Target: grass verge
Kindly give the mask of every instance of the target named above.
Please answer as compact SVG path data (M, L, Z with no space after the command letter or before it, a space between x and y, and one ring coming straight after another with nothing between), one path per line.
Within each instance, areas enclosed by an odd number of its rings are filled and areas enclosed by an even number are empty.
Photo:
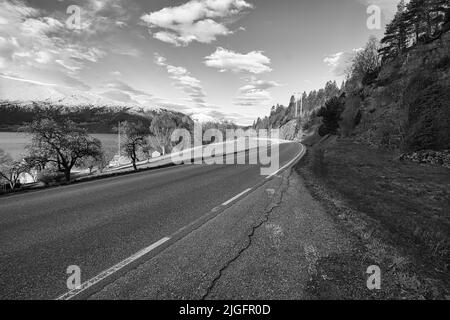
M450 261L450 179L450 170L443 167L395 161L392 153L382 150L375 150L349 141L330 138L315 144L309 148L307 156L296 168L315 197L324 204L328 211L336 213L335 217L339 222L358 236L365 246L365 253L357 253L348 259L348 266L352 265L351 259L366 259L382 265L390 280L391 292L390 297L429 298L449 298L448 293L450 282L447 275ZM325 268L328 261L323 261Z

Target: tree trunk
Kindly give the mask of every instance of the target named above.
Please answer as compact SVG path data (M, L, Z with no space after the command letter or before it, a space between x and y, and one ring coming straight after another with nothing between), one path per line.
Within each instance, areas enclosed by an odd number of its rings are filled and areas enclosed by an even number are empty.
M132 158L132 162L134 170L137 171L137 167L136 163L137 159L136 150L133 150L131 158Z
M64 171L65 178L67 183L70 183L71 179L71 169L69 168L65 168Z
M11 190L14 190L16 186L16 184L17 182L13 180L12 180L10 181L9 182L9 183Z

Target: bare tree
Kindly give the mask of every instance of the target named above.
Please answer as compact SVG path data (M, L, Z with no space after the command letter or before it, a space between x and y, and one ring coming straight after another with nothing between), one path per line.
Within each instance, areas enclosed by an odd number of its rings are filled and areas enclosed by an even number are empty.
M367 82L373 81L378 75L381 65L381 59L379 53L380 44L376 37L371 36L368 42L364 48L357 53L353 61L351 69L351 75L353 78L363 82L363 84Z
M136 162L139 161L138 155L146 147L148 143L147 138L150 134L150 129L141 122L136 123L128 122L122 122L120 129L124 136L124 148L127 155L131 160L134 170L137 170Z
M25 162L16 161L7 153L0 149L0 176L3 180L7 181L11 189L14 190L19 182L20 175L28 171L28 167Z
M159 150L163 156L166 152L170 151L171 143L171 135L173 131L177 128L177 124L174 119L167 114L162 114L155 117L152 121L150 128L150 130L153 135L152 139L150 141L154 149Z
M88 157L98 157L101 149L101 142L97 139L91 137L87 134L86 130L78 126L71 120L48 116L34 121L21 129L32 136L32 143L28 148L30 152L30 157L36 159L40 159L40 162L52 163L57 166L58 170L64 173L67 182L71 182L71 171L73 167L80 164L83 158Z

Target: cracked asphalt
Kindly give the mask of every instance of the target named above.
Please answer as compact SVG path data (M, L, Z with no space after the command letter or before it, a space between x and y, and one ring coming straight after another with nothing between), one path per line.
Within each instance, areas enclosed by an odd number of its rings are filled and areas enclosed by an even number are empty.
M68 266L75 265L81 268L81 281L85 282L165 237L170 237L185 228L188 233L191 224L208 215L219 206L247 189L252 188L266 180L258 165L187 165L115 177L4 197L0 201L0 299L54 299L67 292ZM224 261L205 260L205 283L209 284L215 276L214 272L233 256L233 251L223 253L235 240L234 233L240 235L243 231L236 225L236 232L227 228L231 237L214 255L223 255ZM181 268L183 260L194 254L195 250L210 243L225 241L226 237L217 238L211 233L212 238L203 237L169 260L162 263L158 268L167 269L167 265ZM279 154L281 166L290 162L301 151L298 143L280 144ZM246 213L255 210L255 216L265 209L258 204L239 213L252 224L251 216ZM227 223L215 227L214 233L219 233ZM244 158L247 153L239 153L235 159ZM228 221L229 215L225 215L227 221L233 223L238 217ZM254 198L257 203L260 198ZM193 270L192 276L197 276Z
M150 260L115 281L89 299L229 299L233 300L244 299L256 300L269 299L309 299L314 297L310 290L311 280L318 276L317 262L322 257L334 254L345 254L354 249L350 238L338 228L319 203L314 200L304 185L300 177L293 171L287 171L268 182L207 223ZM365 282L361 280L361 286L365 286ZM326 278L326 274L319 275Z

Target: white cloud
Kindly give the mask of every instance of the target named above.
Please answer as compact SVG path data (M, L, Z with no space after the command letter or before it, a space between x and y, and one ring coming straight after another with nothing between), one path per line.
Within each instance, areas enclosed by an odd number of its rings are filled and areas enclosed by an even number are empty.
M202 86L201 81L192 76L188 70L183 67L179 67L167 64L166 58L156 53L154 57L155 63L160 66L165 67L168 73L170 78L175 81L174 85L179 88L189 96L191 102L195 103L195 105L202 107L206 106L205 97Z
M256 79L255 77L250 77L252 78L248 79L249 84L242 87L239 90L243 92L254 90L267 90L276 87L281 86L280 84L275 81L261 80Z
M353 60L356 55L361 49L354 49L348 52L340 52L326 56L324 60L323 60L330 68L331 73L335 76L344 76L348 72Z
M235 99L234 104L240 106L265 106L271 102L272 98L271 94L268 90L272 88L280 86L280 84L274 81L259 80L254 77L249 77L251 78L247 79L248 84L240 88L239 89L239 96Z
M139 90L134 88L120 80L111 80L113 81L106 82L104 86L105 87L109 89L121 91L132 95L139 96L151 96L150 94L142 90Z
M23 78L36 78L36 80L59 82L63 86L74 86L81 89L89 89L78 77L78 73L86 67L88 63L95 63L107 54L104 51L87 42L74 41L73 32L65 27L63 17L60 12L54 12L54 16L44 16L45 12L31 7L25 1L0 1L0 20L9 23L1 26L0 49L1 60L0 69L3 73L14 74Z
M217 48L215 52L209 56L205 57L205 64L210 67L216 68L223 72L229 71L234 72L246 72L255 74L259 74L272 71L273 70L269 67L271 60L264 55L262 51L253 51L246 54L237 53L233 51L222 48Z
M253 8L251 4L243 0L192 0L182 5L174 7L167 7L155 12L143 15L141 18L149 28L150 33L158 40L178 46L185 46L194 41L202 43L210 43L216 40L217 36L225 36L233 33L227 26L247 10Z

